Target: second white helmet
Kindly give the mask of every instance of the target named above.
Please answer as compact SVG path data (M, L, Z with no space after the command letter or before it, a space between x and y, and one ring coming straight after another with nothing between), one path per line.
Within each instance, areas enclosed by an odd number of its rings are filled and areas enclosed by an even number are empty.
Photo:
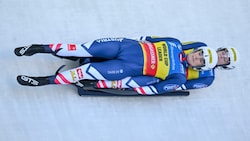
M220 47L222 48L218 48L217 51L217 52L222 51L224 51L228 53L229 61L229 63L227 64L220 65L217 67L224 69L231 69L235 68L237 64L239 61L240 57L239 53L237 49L233 47Z

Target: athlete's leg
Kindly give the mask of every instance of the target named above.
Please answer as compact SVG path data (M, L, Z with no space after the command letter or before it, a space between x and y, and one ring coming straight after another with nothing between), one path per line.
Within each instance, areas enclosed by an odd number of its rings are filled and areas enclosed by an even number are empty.
M52 49L52 50L56 52L56 55L61 56L66 56L85 57L97 57L109 59L113 59L119 56L121 45L122 44L124 39L122 38L105 38L103 39L96 40L89 42L85 43L80 45L81 44L70 45L73 47L69 47L69 45L63 45L57 49L56 50L53 46Z
M127 77L123 79L119 80L99 80L96 85L97 85L97 88L112 88L116 89L127 88L135 88L143 86L146 86L157 83L161 80L157 78L152 76L137 76L135 77Z
M123 38L102 38L104 39L100 39L92 41L82 44L60 44L62 43L56 44L33 44L29 46L25 46L21 47L15 49L15 54L18 56L30 56L37 53L50 53L57 56L64 58L65 56L66 58L73 57L98 57L102 58L111 59L115 58L118 56L121 45L125 39Z
M85 79L94 80L117 80L122 79L129 76L133 76L142 75L142 69L135 70L134 68L131 68L123 64L123 62L119 60L109 60L109 61L94 63L90 63L80 66L80 67L69 70L59 73L55 76L50 79L54 81L54 83L59 84L67 84L74 83L81 80Z

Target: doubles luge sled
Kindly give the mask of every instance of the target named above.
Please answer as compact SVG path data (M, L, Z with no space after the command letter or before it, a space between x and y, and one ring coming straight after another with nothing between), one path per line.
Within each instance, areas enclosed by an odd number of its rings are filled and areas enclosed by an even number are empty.
M99 89L92 86L98 81L92 80L82 80L75 84L75 85L77 88L78 94L81 96L86 96L90 95L99 96L189 96L189 91L180 91L168 92L160 94L150 95L143 95L139 94L136 92L132 90L128 89Z
M189 95L189 91L180 91L168 92L160 94L150 95L142 95L132 90L128 89L99 89L95 87L94 87L97 82L96 80L82 80L78 82L73 85L76 86L78 94L81 96L123 96L187 96ZM36 87L34 86L42 86L47 85L49 84L49 80L48 77L32 77L24 75L18 75L17 77L17 81L20 85Z

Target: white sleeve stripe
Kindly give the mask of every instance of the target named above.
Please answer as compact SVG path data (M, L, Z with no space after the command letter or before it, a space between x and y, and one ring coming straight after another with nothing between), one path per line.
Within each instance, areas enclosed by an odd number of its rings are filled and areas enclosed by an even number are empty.
M184 84L180 87L184 90L186 90L187 89L185 85Z
M155 87L154 86L150 86L150 88L154 94L157 94L158 93Z
M85 47L88 49L90 48L94 41L90 41L92 42L88 42L81 45Z
M156 94L157 93L155 88L152 86L145 86L143 87L135 88L135 89L139 94L148 95Z
M146 36L141 36L140 40L143 40L141 41L146 40Z

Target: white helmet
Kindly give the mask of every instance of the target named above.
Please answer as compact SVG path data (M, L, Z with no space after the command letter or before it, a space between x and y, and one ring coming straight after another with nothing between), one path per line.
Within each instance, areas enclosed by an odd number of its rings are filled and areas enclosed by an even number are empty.
M206 47L202 47L198 48L194 51L198 51L202 50L204 61L204 65L199 67L194 67L194 69L201 70L208 70L213 69L216 65L218 60L218 56L216 50L212 49L214 48Z
M218 47L217 52L219 51L223 51L223 50L227 52L228 53L229 61L230 61L229 64L226 64L218 66L220 68L227 69L231 69L235 68L235 67L237 64L240 58L238 50L232 47L227 47L227 48L225 47L221 47L223 48L219 48Z

